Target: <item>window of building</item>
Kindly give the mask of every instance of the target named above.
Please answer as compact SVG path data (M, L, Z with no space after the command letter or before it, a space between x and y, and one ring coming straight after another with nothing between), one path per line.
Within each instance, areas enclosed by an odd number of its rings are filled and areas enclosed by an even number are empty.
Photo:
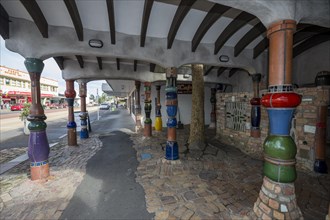
M9 85L10 83L10 79L5 78L6 85Z
M3 85L4 83L4 78L2 76L0 79L0 85Z

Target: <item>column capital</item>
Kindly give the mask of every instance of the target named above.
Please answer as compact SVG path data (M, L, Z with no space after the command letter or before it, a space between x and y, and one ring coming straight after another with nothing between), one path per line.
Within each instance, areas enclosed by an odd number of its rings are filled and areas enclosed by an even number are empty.
M82 84L86 84L90 81L86 79L78 79L76 80L79 85Z
M39 59L35 58L26 58L24 62L26 68L29 73L41 73L43 71L44 65L43 61Z
M268 37L272 34L278 31L286 30L290 30L295 31L296 29L296 21L294 20L282 20L272 23L268 28L267 33L267 37Z
M168 67L170 68L166 68L165 73L166 71L166 78L172 77L176 78L177 76L177 69L174 67Z

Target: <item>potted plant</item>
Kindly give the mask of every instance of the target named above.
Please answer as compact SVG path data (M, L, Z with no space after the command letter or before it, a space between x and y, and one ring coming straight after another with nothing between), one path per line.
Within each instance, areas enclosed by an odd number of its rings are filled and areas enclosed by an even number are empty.
M31 104L29 103L24 103L24 106L19 116L19 117L24 124L24 128L23 130L24 134L29 135L30 133L29 129L28 128L28 124L29 124L27 120L28 114L29 116L29 111Z

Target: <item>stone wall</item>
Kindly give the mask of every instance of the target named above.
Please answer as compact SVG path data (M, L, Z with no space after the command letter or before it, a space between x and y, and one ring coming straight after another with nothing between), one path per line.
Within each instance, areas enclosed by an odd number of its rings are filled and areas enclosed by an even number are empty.
M249 102L253 95L252 93L245 92L241 93L217 93L217 106L216 110L217 130L217 138L222 142L238 148L242 151L256 158L263 158L263 143L268 134L268 115L266 109L262 107L261 110L261 121L260 125L261 133L261 138L256 138L250 137L250 116L251 106ZM300 106L296 110L295 116L292 122L292 128L291 133L297 145L297 167L303 169L312 170L315 156L315 128L317 121L318 107L320 106L329 104L329 96L330 86L326 87L300 88L295 91L302 95L303 100ZM226 115L225 111L226 107L226 102L243 102L247 103L246 113L244 118L246 127L245 131L237 131L232 129L226 128ZM261 95L265 94L266 90L260 90ZM327 128L328 132L330 128Z

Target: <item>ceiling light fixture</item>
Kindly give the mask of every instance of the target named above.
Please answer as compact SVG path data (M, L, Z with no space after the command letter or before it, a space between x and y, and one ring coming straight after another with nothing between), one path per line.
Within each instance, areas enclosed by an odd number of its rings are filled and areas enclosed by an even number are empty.
M103 46L103 42L100 40L96 39L92 39L90 40L89 41L89 46L95 48L102 48Z
M225 55L221 55L219 58L220 62L228 62L229 60L229 56Z

